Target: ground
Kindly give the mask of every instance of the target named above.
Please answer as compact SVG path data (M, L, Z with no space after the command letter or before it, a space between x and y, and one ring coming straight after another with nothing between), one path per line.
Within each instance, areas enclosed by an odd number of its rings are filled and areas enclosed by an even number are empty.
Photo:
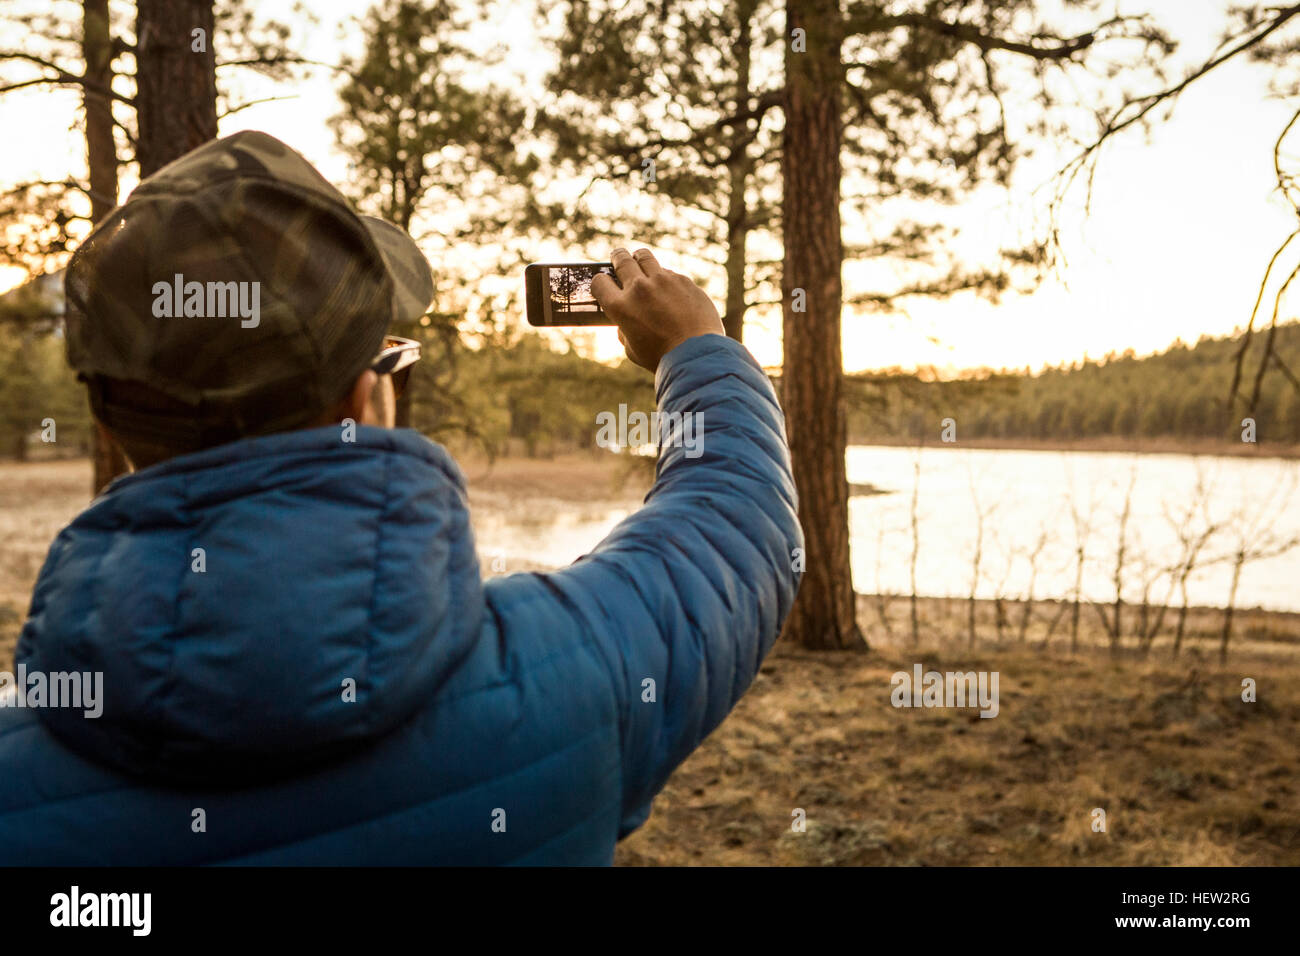
M1035 605L1023 642L1019 635L1020 606L1012 603L1001 635L992 603L979 603L975 647L968 646L965 601L920 600L920 646L911 647L907 598L880 599L861 595L858 616L873 649L865 653L810 653L780 642L734 713L671 777L646 825L619 845L615 862L626 865L705 864L877 864L1300 865L1300 615L1241 612L1226 665L1217 658L1220 612L1197 608L1189 618L1187 644L1176 661L1164 639L1142 657L1127 642L1115 656L1104 645L1096 614L1084 614L1078 650L1071 652L1067 618L1050 602ZM7 669L36 573L57 530L87 504L90 469L86 461L0 464L0 670ZM539 506L604 497L622 503L639 501L649 476L582 455L546 460L464 461L474 508ZM998 671L1000 707L997 717L982 719L974 709L915 709L890 706L891 675L917 664L938 671ZM1255 680L1257 701L1242 701L1242 679ZM1105 832L1093 831L1098 809L1105 812Z
M867 654L810 653L779 644L728 721L674 773L646 825L618 846L618 864L867 865L1300 865L1300 667L1295 660L1243 655L1223 667L1206 657L1178 662L1029 648L910 652L895 647ZM984 720L973 710L890 707L891 675L918 663L937 670L998 670L1001 712ZM1258 680L1258 701L1241 701L1242 676ZM1105 811L1106 832L1092 830L1097 808ZM796 808L804 810L805 832L794 831Z

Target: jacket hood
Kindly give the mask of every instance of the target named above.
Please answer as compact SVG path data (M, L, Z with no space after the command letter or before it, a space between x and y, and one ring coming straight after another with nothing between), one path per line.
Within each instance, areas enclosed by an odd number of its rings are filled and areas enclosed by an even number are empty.
M481 583L460 471L445 450L413 431L357 427L355 442L342 441L338 425L250 439L184 456L119 479L56 537L38 580L14 659L28 671L102 673L102 715L89 718L82 709L45 707L36 712L51 731L78 753L132 774L180 783L237 785L328 760L394 729L428 702L477 639L483 610Z

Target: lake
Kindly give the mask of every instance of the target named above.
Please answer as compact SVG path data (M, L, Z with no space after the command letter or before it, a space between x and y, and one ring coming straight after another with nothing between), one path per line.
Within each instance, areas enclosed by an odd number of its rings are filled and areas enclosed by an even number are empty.
M1275 459L1208 456L972 449L936 446L919 449L855 445L847 450L848 481L882 491L850 500L853 584L858 591L910 594L913 488L917 488L917 591L925 596L964 597L971 592L976 544L982 545L977 597L1025 597L1032 578L1034 598L1069 598L1073 593L1078 542L1084 545L1083 597L1112 602L1119 532L1127 500L1125 601L1141 601L1144 580L1152 580L1151 601L1180 600L1163 570L1180 562L1180 536L1193 540L1213 526L1187 584L1191 604L1223 607L1231 587L1231 555L1243 540L1263 550L1300 536L1300 463ZM486 574L494 557L560 567L593 548L629 510L593 505L525 516L476 511L474 523ZM1300 546L1245 564L1238 588L1236 606L1300 612Z
M965 596L970 594L980 513L984 514L983 551L977 597L1024 596L1035 564L1034 597L1072 597L1076 570L1076 541L1085 540L1083 595L1094 600L1114 600L1114 569L1125 502L1129 502L1126 542L1125 600L1141 601L1142 579L1180 560L1179 533L1196 538L1207 525L1222 526L1203 546L1204 562L1187 580L1190 602L1205 606L1225 606L1232 581L1229 556L1244 538L1254 545L1300 536L1299 463L1280 459L1116 453L931 448L855 447L848 449L848 479L889 490L888 494L850 499L855 588L910 594L911 500L919 457L917 581L920 593L932 596ZM1243 566L1236 606L1300 611L1300 547ZM1152 587L1152 601L1164 602L1170 582L1163 577Z

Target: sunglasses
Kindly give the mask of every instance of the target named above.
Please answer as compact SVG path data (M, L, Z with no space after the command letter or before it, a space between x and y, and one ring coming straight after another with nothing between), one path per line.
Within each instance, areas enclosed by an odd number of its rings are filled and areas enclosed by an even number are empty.
M385 337L383 348L369 368L379 375L391 375L395 397L400 397L408 383L414 364L421 358L421 346L418 341L394 336Z

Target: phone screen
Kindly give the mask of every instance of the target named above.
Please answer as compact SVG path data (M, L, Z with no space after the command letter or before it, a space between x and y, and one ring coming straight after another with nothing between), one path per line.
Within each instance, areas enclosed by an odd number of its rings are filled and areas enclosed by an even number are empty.
M592 294L591 282L600 272L609 275L620 285L611 263L605 262L577 262L573 263L535 263L528 266L525 273L528 322L535 326L586 326L614 324L602 310Z

